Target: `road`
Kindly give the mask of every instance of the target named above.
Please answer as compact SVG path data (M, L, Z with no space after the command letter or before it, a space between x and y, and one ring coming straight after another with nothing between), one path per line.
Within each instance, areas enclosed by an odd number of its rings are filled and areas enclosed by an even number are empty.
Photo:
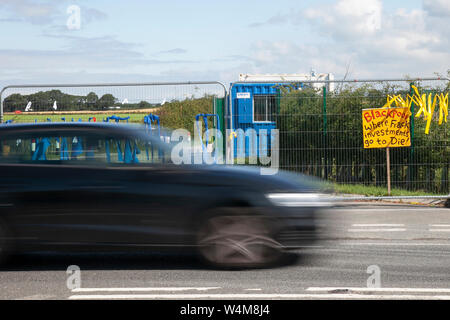
M298 250L299 259L294 263L267 270L228 271L208 269L194 257L162 254L76 254L68 255L45 253L19 256L0 269L0 299L200 299L407 299L411 298L428 299L450 299L450 209L418 206L390 205L360 205L339 208L321 213L319 221L324 228L322 239L316 245ZM65 271L70 264L80 266L81 289L69 290L66 283L69 275ZM380 288L367 288L367 279L376 275L379 269ZM367 273L368 266L375 270L375 274Z

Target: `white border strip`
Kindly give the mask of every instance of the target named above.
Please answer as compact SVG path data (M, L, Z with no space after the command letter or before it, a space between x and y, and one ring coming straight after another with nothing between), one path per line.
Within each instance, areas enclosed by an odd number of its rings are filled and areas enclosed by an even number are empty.
M402 224L352 224L353 227L403 227L406 225Z
M425 293L450 293L450 288L382 288L354 287L310 287L305 290L307 291L322 292L335 291L340 290L338 291L344 290L360 292L404 292L408 293L412 292Z
M368 228L366 229L348 229L348 232L403 232L407 230L404 228L384 228L372 229Z
M203 291L221 289L221 287L150 287L146 288L142 287L136 287L134 288L79 288L71 290L75 293L92 292L138 292L161 291L188 291L192 290L199 291Z
M122 295L76 295L68 297L71 300L94 300L135 299L151 299L155 300L170 299L241 299L328 299L332 300L337 299L368 299L372 300L377 299L391 299L406 300L410 299L433 300L450 300L450 295L424 295L420 296L416 295L377 295L355 294L133 294L126 294Z

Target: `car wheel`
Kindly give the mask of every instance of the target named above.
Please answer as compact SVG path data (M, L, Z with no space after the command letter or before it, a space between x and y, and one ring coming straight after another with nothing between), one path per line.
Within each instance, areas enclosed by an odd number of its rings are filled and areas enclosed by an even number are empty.
M278 242L274 240L271 230L264 218L259 216L225 215L217 215L208 219L202 225L199 230L197 239L198 248L202 258L210 264L218 267L233 268L266 267L280 260L282 253L282 247Z

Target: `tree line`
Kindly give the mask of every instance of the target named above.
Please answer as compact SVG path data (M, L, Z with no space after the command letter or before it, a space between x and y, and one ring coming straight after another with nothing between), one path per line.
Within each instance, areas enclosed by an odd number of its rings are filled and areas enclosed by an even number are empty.
M100 97L95 93L91 92L84 96L82 95L73 95L65 93L59 90L51 90L47 91L42 91L27 95L23 95L18 93L9 95L4 101L4 112L13 112L17 110L23 111L28 103L31 102L33 111L51 111L55 101L57 101L57 106L59 111L95 110L104 110L116 106L120 106L121 109L140 109L157 107L158 105L152 104L146 101L141 101L137 103L127 103L122 105L118 99L111 94L105 94Z

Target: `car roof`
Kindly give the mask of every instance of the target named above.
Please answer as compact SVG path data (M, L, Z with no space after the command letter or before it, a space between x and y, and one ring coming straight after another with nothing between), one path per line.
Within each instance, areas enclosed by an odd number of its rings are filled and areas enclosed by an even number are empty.
M149 134L144 125L140 124L97 122L41 122L39 123L18 123L0 124L0 136L18 133L32 134L34 130L55 130L68 131L80 129L88 131L91 133L97 132L101 134L106 134L114 136L119 135L131 136L137 138L148 141L162 149L170 152L173 146L173 142L169 142L163 141L159 135ZM161 127L161 134L165 136L171 136L171 130L166 129Z

